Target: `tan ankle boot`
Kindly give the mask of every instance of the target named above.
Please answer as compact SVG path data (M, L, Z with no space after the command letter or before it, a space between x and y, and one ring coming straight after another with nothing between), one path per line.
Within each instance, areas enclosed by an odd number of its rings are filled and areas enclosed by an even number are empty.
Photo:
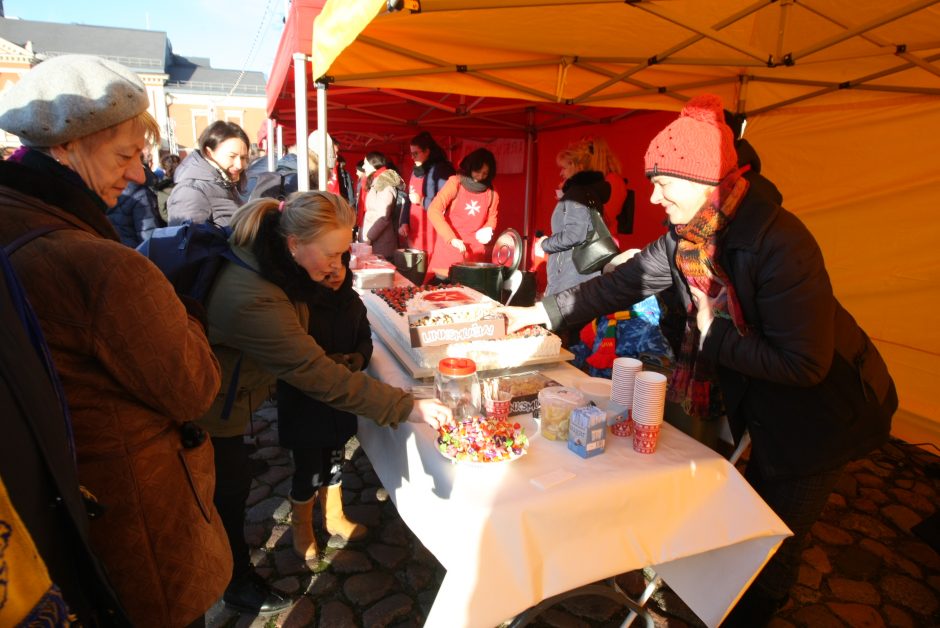
M325 527L329 534L339 536L347 540L354 540L364 537L368 530L366 526L351 521L346 518L343 508L341 484L335 484L319 490L320 502L324 517Z
M302 502L290 498L292 508L291 521L293 540L293 549L304 561L315 560L318 556L318 549L312 525L314 497Z

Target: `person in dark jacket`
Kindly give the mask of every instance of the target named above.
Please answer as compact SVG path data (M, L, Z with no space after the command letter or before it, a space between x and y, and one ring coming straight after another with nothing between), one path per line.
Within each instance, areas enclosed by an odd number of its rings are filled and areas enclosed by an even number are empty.
M252 160L243 174L245 181L244 187L241 192L241 197L244 202L250 200L252 192L256 185L259 177L264 173L269 172L268 167L268 159L265 154Z
M175 185L166 204L170 225L177 225L187 220L197 223L212 222L220 226L228 226L231 216L241 204L240 187L243 172L246 167L249 141L243 129L235 123L223 121L215 121L204 130L199 139L199 150L191 152L178 167L175 173Z
M281 446L291 449L294 465L291 493L293 546L298 555L305 560L316 559L318 550L312 524L313 499L319 495L326 532L348 540L361 538L367 531L365 526L349 521L343 512L341 494L342 467L346 443L357 431L357 418L353 413L339 410L310 397L302 391L282 380L277 381L279 439ZM305 300L315 316L310 317L307 331L330 358L354 372L363 370L369 363L373 349L366 307L352 286L352 273L348 271L349 257L347 252L343 258L343 267L312 289Z
M339 195L346 199L349 204L354 207L356 206L355 188L352 182L352 179L346 167L346 160L341 154L337 154L336 159L336 175L339 191Z
M457 172L448 159L443 149L427 131L423 131L410 140L410 154L415 164L409 183L409 193L412 203L408 218L407 228L403 227L399 235L408 239L409 245L414 248L430 251L434 241L434 232L427 217L427 212L433 200L449 179Z
M161 166L164 172L164 176L152 187L156 194L158 210L161 219L164 225L168 223L167 202L172 191L175 185L175 172L181 161L179 155L173 154L164 154L160 160Z
M652 203L665 207L671 230L610 273L550 297L532 308L506 308L511 331L527 324L548 324L553 328L581 324L603 313L620 310L641 299L675 285L689 317L668 394L694 416L712 419L726 413L736 441L748 430L753 442L745 476L754 488L793 532L760 573L723 625L761 627L785 601L797 574L802 546L846 462L885 443L898 402L895 386L876 347L835 297L818 243L799 219L763 194L767 186L752 186L737 162L731 131L723 121L720 98L707 94L688 101L679 118L654 137L645 156L645 170L653 185Z
M120 237L122 243L134 249L148 239L156 228L166 226L166 223L160 215L157 193L154 188L158 183L156 176L146 164L149 159L142 154L143 170L145 179L144 183L130 182L118 199L116 205L107 211L107 216Z

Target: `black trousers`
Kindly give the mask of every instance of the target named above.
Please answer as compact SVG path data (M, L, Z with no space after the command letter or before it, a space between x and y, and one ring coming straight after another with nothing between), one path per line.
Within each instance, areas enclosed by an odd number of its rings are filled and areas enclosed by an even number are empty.
M229 541L233 560L232 581L244 575L251 570L249 549L244 536L245 509L251 481L249 466L248 450L241 436L235 437L212 437L212 441L215 452L216 485L213 499Z
M753 450L745 472L745 479L793 532L793 536L784 540L777 552L768 562L750 587L770 599L783 600L797 579L802 553L812 526L818 518L842 472L842 468L802 477L770 479L761 469L760 452Z
M294 471L291 488L291 497L297 501L306 501L313 497L317 490L323 486L340 484L342 477L342 468L345 452L344 448L333 449L329 448L291 448L294 465Z

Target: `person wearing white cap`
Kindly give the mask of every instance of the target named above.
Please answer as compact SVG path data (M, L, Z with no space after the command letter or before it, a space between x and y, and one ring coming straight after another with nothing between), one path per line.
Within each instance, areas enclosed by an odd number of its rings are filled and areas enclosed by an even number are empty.
M533 308L506 308L512 330L528 324L546 323L553 328L581 324L605 313L621 310L648 296L676 286L687 313L685 333L667 394L692 416L707 420L727 415L736 441L748 430L753 441L745 478L794 533L770 560L722 625L752 628L765 625L785 601L798 573L802 546L846 463L886 442L898 399L892 379L876 347L835 297L818 243L800 219L780 206L769 185L754 185L747 166L739 167L732 132L725 123L721 100L707 93L689 100L679 117L654 137L645 155L645 171L653 186L651 202L663 207L670 223L670 230L610 273L549 297Z
M112 61L86 55L62 55L40 63L0 96L0 128L18 136L26 147L0 166L0 237L36 313L70 411L78 480L98 500L103 509L89 524L92 547L98 553L134 626L152 627L201 625L205 611L219 599L230 577L232 565L226 537L211 499L214 485L212 446L194 422L211 404L220 386L220 370L197 317L190 316L161 272L143 256L122 244L105 214L129 182L145 181L139 156L146 145L159 139L159 128L149 112L147 91L135 73Z

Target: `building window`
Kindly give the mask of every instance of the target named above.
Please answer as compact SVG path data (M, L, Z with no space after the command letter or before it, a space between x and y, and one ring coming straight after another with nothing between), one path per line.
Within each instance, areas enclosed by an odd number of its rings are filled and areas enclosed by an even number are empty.
M228 122L234 123L239 125L240 127L244 128L244 112L241 110L224 110L224 119Z
M210 112L206 110L193 110L192 113L193 137L197 141L202 132L210 125Z

